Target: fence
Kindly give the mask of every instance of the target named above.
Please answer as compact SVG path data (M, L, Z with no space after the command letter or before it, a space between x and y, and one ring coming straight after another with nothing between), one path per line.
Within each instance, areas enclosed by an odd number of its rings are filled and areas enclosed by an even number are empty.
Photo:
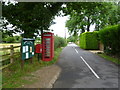
M1 56L0 63L0 69L2 69L12 64L14 61L17 55L18 57L20 54L20 46L16 46L10 45L10 47L4 48L0 48L0 51L5 51L9 50L11 51L7 54L1 55L0 58ZM19 48L19 52L15 52L16 47L17 48Z

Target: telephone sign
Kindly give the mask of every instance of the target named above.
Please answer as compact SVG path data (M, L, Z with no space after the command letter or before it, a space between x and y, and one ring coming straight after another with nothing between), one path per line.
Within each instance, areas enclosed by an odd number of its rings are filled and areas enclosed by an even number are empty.
M35 40L31 38L23 38L21 44L21 48L22 56L22 60L24 60L30 58L34 56L34 42Z
M53 59L54 55L54 34L49 32L45 33L43 33L42 38L42 60L45 61L51 61Z

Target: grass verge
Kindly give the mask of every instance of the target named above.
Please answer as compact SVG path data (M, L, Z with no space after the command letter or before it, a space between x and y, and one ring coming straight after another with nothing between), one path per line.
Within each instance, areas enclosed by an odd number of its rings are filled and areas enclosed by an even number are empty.
M103 53L101 54L97 54L100 56L108 60L113 62L114 63L118 65L120 65L120 60L116 58L114 58Z
M42 67L43 67L54 64L57 60L62 50L62 48L59 48L55 50L55 55L53 60L48 62L40 61L38 62L37 56L34 56L33 59L33 63L31 64L29 60L26 60L24 65L24 69L22 71L21 67L21 63L19 59L14 62L13 64L6 68L2 71L2 80L3 78L2 83L2 88L16 88L22 86L24 84L34 83L36 81L31 81L23 80L23 77L29 75L30 73L35 71L41 68Z

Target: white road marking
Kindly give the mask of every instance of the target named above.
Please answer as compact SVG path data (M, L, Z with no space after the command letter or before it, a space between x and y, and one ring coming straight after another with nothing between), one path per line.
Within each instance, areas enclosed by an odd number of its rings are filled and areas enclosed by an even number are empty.
M80 57L88 67L96 77L96 78L100 79L100 78L96 73L85 60L81 55Z
M78 52L75 48L76 53L78 53Z

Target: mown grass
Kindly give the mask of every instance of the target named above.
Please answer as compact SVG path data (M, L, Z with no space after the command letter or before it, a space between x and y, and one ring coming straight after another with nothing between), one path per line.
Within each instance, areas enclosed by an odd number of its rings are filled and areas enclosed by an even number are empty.
M120 65L120 60L118 58L114 58L103 53L101 54L97 54L100 56L108 60L113 62L114 63L118 65Z
M22 76L23 77L29 75L30 73L35 71L41 68L42 67L44 67L55 63L57 60L61 52L62 48L59 48L56 50L55 51L54 59L52 61L46 62L42 61L38 61L37 56L34 56L33 59L33 63L30 63L30 60L25 60L24 68L22 70L21 68L21 64L20 59L18 59L11 65L7 68L4 69L2 75L2 80L3 78L2 83L2 87L5 88L15 88L23 86L21 85L32 83L36 81L31 81L23 80Z

